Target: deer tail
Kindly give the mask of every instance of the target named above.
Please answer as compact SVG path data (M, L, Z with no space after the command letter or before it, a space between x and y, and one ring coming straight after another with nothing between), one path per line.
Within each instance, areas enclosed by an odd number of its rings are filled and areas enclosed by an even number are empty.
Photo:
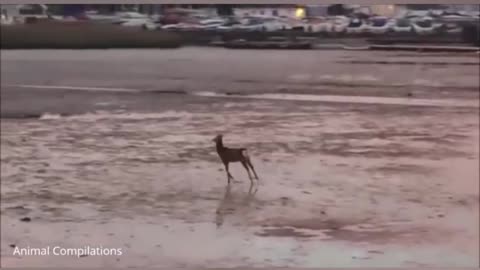
M248 160L249 159L249 155L247 150L246 148L242 148L241 151L242 156L246 159Z

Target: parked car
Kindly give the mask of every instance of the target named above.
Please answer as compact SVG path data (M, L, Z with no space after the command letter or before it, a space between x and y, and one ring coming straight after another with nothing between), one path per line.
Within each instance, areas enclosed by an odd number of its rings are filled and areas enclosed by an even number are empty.
M308 20L301 20L294 18L293 18L284 19L284 20L287 26L286 27L287 30L302 31L307 31L308 26L307 21Z
M405 18L400 18L396 19L395 23L392 28L394 32L399 33L410 33L413 31L413 27L411 22L409 19Z
M365 21L359 18L355 18L351 19L346 29L347 33L354 34L360 34L366 32L368 28L368 26L365 22Z
M224 22L221 25L217 26L215 30L223 32L234 30L236 27L236 26L240 24L240 22L237 18L233 17L227 17L229 18L225 18Z
M312 19L306 19L303 24L304 26L304 31L310 33L316 33L327 32L327 30L326 29L329 24L325 18L316 18Z
M145 22L142 26L143 29L152 31L153 30L157 30L161 29L162 25L160 23L156 22L153 20Z
M348 26L349 26L350 20L348 17L344 16L336 16L334 17L329 19L329 20L331 23L331 27L328 29L326 30L330 33L341 33L345 32Z
M8 16L8 14L6 10L2 10L1 15L1 19L0 24L3 25L10 25L15 23L13 18L12 16Z
M220 18L215 18L217 19L208 19L200 21L197 29L202 30L217 30L217 28L225 24L226 21L225 20Z
M173 31L189 31L194 30L201 29L199 25L198 24L182 22L181 23L173 24L162 25L161 28L162 30Z
M384 34L390 31L394 23L394 21L389 19L389 18L381 16L377 16L369 19L367 26L366 32L373 34Z
M286 30L291 29L295 26L286 20L279 18L266 18L264 19L263 20L263 24L262 31L266 31L269 32Z
M135 12L118 12L120 13L116 13L112 23L124 26L129 26L138 27L143 26L152 22L152 21L147 15Z
M412 20L412 24L413 30L416 34L421 35L429 35L434 33L438 27L438 26L433 23L433 19L431 17L425 16L427 17L419 18Z
M120 18L114 14L100 14L96 11L87 11L85 14L85 15L88 20L100 23L113 23Z
M458 34L462 33L463 28L460 24L452 22L448 22L446 23L442 23L440 27L437 28L437 31L442 33L453 34Z
M232 26L232 30L252 31L266 31L266 28L262 19L255 17L244 17L239 20L240 23Z

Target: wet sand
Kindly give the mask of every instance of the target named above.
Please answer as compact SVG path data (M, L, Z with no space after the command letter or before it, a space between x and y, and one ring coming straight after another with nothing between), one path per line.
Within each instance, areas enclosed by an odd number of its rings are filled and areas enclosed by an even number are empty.
M1 210L2 267L23 266L66 267L77 264L87 267L111 266L124 267L243 267L351 267L401 267L406 266L469 267L478 266L479 191L479 108L473 104L466 106L396 103L330 102L323 100L276 99L146 92L145 81L155 80L148 70L154 61L146 60L147 50L136 54L148 64L133 63L140 70L120 80L107 79L125 72L115 64L119 59L102 60L111 68L93 78L81 72L94 61L81 52L60 52L47 69L57 74L44 73L51 85L86 87L114 87L142 90L136 92L94 91L20 87L10 85L46 83L36 75L22 77L17 73L28 66L39 72L46 55L26 56L13 53L2 59ZM443 73L457 72L457 78L465 77L455 89L453 78L439 77L432 81L442 85L407 85L414 91L424 91L422 96L471 102L478 99L473 73L478 66L456 65L444 67ZM210 140L218 133L224 133L227 146L247 146L261 181L251 187L246 173L239 164L231 165L231 172L238 181L227 188L225 173ZM106 257L12 256L12 245L36 247L60 245L66 247L99 246L123 249L124 255ZM252 73L218 72L217 67L196 76L177 64L178 73L183 72L190 82L183 84L185 92L207 91L225 94L229 80L220 85L223 89L206 89L208 78L255 77ZM394 98L399 94L373 94L395 91L361 85L371 96ZM227 58L241 66L256 61L237 51ZM206 53L186 59L194 67L212 58L205 57L213 51L189 48ZM382 77L384 85L397 76L386 71L380 74L364 68L364 75ZM333 62L344 56L322 52L319 56L325 63ZM441 71L429 69L417 76L418 81ZM258 95L266 92L254 88L254 82L244 92ZM340 85L337 94L349 94L345 85ZM273 71L264 73L274 81L278 79ZM21 113L42 117L18 118ZM303 91L318 95L309 85ZM391 65L387 69L398 70L402 67ZM437 93L443 91L449 92L442 98ZM323 86L334 92L336 86ZM31 222L20 222L27 215ZM66 64L74 58L77 65ZM181 58L177 51L172 51L176 58ZM411 56L397 56L403 61ZM158 85L168 90L167 83Z

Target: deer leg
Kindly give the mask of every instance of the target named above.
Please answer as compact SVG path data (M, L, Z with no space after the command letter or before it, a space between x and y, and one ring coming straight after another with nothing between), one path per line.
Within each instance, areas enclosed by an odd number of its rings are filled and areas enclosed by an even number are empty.
M248 174L250 180L253 185L252 177L249 169L247 165L247 162L244 160L241 161L241 162L243 166L246 170Z
M249 168L247 164L246 160L242 160L241 163L246 170L250 179L252 178L251 175Z
M227 180L229 185L230 183L230 179L234 179L232 175L230 174L229 169L229 165L228 163L224 163L227 175Z
M248 165L252 170L256 179L259 180L259 179L251 162L250 159L247 159L247 163Z

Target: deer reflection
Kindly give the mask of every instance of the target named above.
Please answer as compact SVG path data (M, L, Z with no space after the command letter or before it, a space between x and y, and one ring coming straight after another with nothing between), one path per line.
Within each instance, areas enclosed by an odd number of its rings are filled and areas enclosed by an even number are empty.
M237 210L241 208L248 207L253 199L258 189L254 184L250 184L249 190L247 194L242 194L243 199L239 201L235 199L236 195L232 196L231 190L231 186L232 185L228 184L225 189L224 197L220 201L216 211L216 216L215 221L217 228L220 228L223 224L226 216L234 214Z

